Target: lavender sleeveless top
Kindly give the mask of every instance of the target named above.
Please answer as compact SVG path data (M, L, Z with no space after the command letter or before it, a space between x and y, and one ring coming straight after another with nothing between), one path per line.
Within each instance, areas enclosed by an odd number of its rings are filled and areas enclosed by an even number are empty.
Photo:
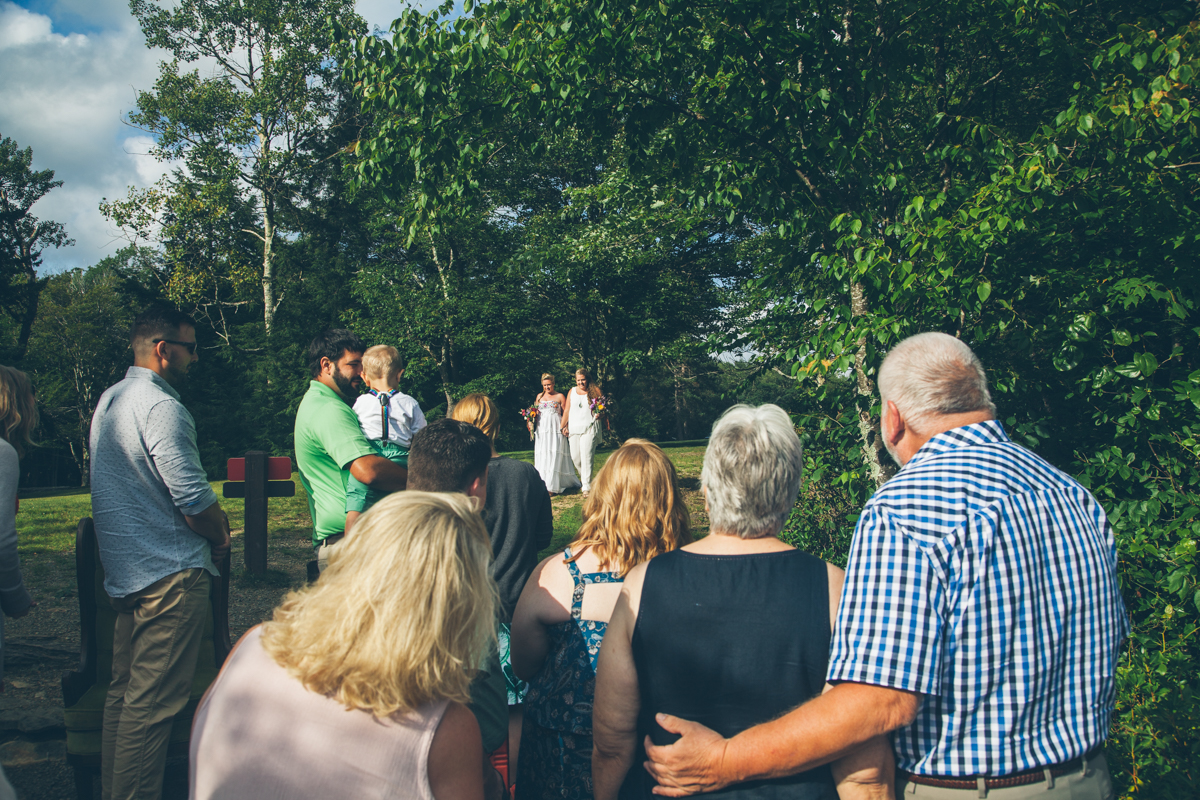
M217 798L254 798L258 800L328 800L333 797L434 799L426 772L430 745L447 706L445 699L428 705L407 717L378 718L364 710L349 710L335 699L309 691L276 662L261 647L261 626L245 633L196 711L190 745L190 800Z

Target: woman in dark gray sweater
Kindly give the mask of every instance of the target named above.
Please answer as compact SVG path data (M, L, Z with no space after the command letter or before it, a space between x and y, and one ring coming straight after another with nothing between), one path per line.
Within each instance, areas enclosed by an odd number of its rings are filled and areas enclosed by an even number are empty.
M494 446L499 426L499 412L495 403L483 393L469 394L457 402L451 413L451 418L477 426L492 443L492 458L489 463L484 518L491 540L494 558L490 572L497 585L500 597L498 638L502 667L508 683L509 717L509 776L515 775L521 727L521 706L527 686L513 674L509 655L510 625L513 612L526 582L538 563L537 553L550 544L553 532L553 521L550 498L543 480L533 465L499 455Z

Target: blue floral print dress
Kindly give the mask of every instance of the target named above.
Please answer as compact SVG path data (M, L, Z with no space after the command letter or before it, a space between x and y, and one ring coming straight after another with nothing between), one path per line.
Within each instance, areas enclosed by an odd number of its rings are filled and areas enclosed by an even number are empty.
M540 671L531 679L525 700L515 800L584 800L592 798L591 762L592 750L592 709L595 687L596 660L608 622L581 619L583 592L588 584L623 583L617 572L581 573L574 561L566 561L574 583L570 620L547 627L551 647ZM568 559L572 556L567 547L563 556Z

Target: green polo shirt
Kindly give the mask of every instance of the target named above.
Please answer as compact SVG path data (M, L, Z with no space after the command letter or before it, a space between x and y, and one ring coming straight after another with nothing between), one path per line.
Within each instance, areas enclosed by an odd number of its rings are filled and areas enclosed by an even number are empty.
M310 512L313 522L313 542L315 547L327 537L344 532L346 512L346 494L350 463L363 456L377 454L361 430L357 416L342 396L321 382L313 380L296 413L294 437L295 452L301 479L308 495Z

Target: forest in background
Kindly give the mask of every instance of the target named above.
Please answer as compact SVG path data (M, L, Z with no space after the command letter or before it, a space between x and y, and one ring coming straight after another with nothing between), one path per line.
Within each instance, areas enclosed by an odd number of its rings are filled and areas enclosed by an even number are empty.
M729 402L777 400L793 414L807 448L808 485L787 529L793 541L840 561L860 505L893 470L878 441L874 372L891 344L917 331L940 330L964 338L982 357L1009 434L1089 486L1111 515L1134 632L1120 665L1118 708L1107 752L1123 797L1196 797L1200 780L1200 567L1200 328L1197 324L1198 172L1196 81L1200 63L1195 2L898 2L507 0L402 15L385 34L369 34L346 0L132 2L149 43L170 53L156 86L143 88L129 122L155 135L159 156L180 166L159 185L104 202L105 213L130 237L130 249L85 271L50 277L36 272L37 252L67 243L67 230L33 218L23 199L54 190L53 174L32 172L23 144L4 140L0 226L0 360L32 371L47 417L42 437L83 464L82 437L94 398L125 369L123 330L135 309L162 297L197 315L202 351L187 392L210 471L250 447L288 453L293 413L306 384L301 353L314 332L335 323L398 346L410 362L403 384L434 416L470 390L493 394L509 422L502 447L528 446L516 410L532 400L542 370L565 382L578 364L589 368L614 400L614 426L621 437L697 438Z

